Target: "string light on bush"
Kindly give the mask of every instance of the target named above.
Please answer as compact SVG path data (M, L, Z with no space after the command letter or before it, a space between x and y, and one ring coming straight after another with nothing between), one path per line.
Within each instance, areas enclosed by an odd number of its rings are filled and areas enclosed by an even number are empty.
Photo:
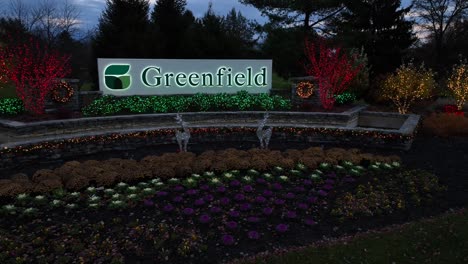
M303 99L306 99L313 95L315 87L314 86L311 82L301 82L296 85L296 91L297 95Z
M72 86L67 82L63 81L58 81L55 85L51 93L53 101L60 103L66 103L70 101L74 94L74 90Z
M19 146L12 148L4 148L0 153L2 155L9 153L22 154L46 150L51 150L62 149L76 145L83 144L104 144L122 140L141 139L147 140L153 138L157 138L165 140L169 142L173 141L174 129L162 129L136 132L121 134L116 134L92 136L60 140L49 142L44 142L37 144L23 146ZM356 130L351 130L335 128L302 128L280 127L275 127L275 133L291 137L296 136L312 136L316 135L321 136L326 135L338 137L350 137L357 141L361 137L372 138L377 140L392 141L396 140L405 141L414 139L414 135L403 135L395 133L384 133L376 131ZM211 135L249 134L255 135L257 128L236 127L238 128L197 128L191 129L192 137Z

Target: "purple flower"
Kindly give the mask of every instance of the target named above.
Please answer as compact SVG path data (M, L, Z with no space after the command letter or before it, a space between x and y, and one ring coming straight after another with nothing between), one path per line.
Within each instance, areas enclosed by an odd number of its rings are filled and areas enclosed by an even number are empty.
M297 217L297 213L293 211L288 211L286 214L286 218L293 219Z
M163 208L163 211L168 212L170 212L174 210L174 206L171 205L171 204L167 204L169 205L165 205Z
M284 205L285 204L285 200L279 199L277 199L273 202L277 205Z
M325 185L322 187L322 188L328 191L332 190L333 188L333 186L329 184Z
M260 203L260 204L266 202L266 198L262 196L258 196L257 198L256 196L255 202Z
M260 222L260 218L255 216L251 216L247 218L247 221L251 223L256 223Z
M327 179L326 181L325 179L325 183L331 185L332 185L336 182L335 181L331 179Z
M269 197L273 195L273 192L269 190L265 190L263 193L264 196Z
M147 199L143 200L144 207L145 206L150 207L154 206L154 202L150 199Z
M305 188L300 186L295 188L295 192L299 193L304 192L305 192Z
M266 180L262 178L259 178L255 181L257 181L257 183L261 184L265 184L266 182Z
M223 186L219 186L217 189L217 192L222 193L224 193L226 190L227 189Z
M247 211L251 209L252 207L252 205L248 203L245 203L240 205L240 210L243 211Z
M206 195L203 199L207 202L213 201L214 200L214 196L209 194L210 195Z
M179 185L177 186L176 186L172 189L177 192L181 192L184 191L184 187Z
M230 199L226 197L224 197L219 200L219 201L221 205L228 205L230 203Z
M197 206L201 206L205 204L205 201L202 199L199 199L195 200L194 204Z
M173 202L179 203L183 201L183 197L179 196L177 196L173 198Z
M295 198L295 194L290 192L288 193L284 196L286 199L294 199Z
M311 226L318 224L312 219L308 218L309 219L305 219L304 222L306 225Z
M210 209L211 214L212 213L216 213L214 214L219 213L223 210L219 207L215 207L217 206L213 207Z
M273 183L275 184L272 184L272 188L275 190L281 190L283 188L281 184L277 183Z
M317 202L318 200L318 198L314 196L310 197L307 199L307 202L313 204Z
M279 232L282 233L286 232L289 228L289 226L285 224L278 224L275 229Z
M273 208L265 208L262 210L263 214L267 215L271 215L273 212Z
M235 240L233 236L227 234L222 236L221 240L223 244L229 246L229 245L233 245L235 242Z
M303 210L307 210L308 209L308 205L305 203L298 203L297 208Z
M230 221L226 223L226 227L230 229L236 229L238 225L237 222L233 221Z
M234 197L235 200L237 201L241 201L245 199L245 196L242 194L236 194Z
M199 219L200 223L201 223L205 224L210 222L211 221L211 217L209 215L205 214L204 214L202 215L201 215Z
M237 187L241 185L240 181L236 180L234 180L230 182L230 185L233 187Z
M347 176L343 178L343 182L348 183L356 182L355 181L355 179L349 176Z
M194 213L194 209L190 208L187 208L183 209L183 214L188 215L192 215Z
M210 189L210 186L205 184L203 185L201 185L200 188L201 190L206 191Z
M162 191L158 191L157 193L156 191L156 196L160 197L164 197L168 195L168 192Z
M191 189L186 192L188 196L189 195L192 196L198 194L199 191L194 189Z
M243 187L243 190L246 192L252 192L254 190L252 186L251 185L247 185Z
M238 211L230 211L229 214L231 217L239 217L240 216L240 212Z
M324 196L323 197L328 195L328 193L327 192L323 190L319 190L318 193L320 196Z
M249 231L248 234L248 238L254 240L258 240L260 238L260 234L256 231Z
M305 186L309 186L313 184L314 183L310 180L307 180L307 179L303 181L303 183Z
M337 178L336 172L335 174L334 172L327 175L329 178Z

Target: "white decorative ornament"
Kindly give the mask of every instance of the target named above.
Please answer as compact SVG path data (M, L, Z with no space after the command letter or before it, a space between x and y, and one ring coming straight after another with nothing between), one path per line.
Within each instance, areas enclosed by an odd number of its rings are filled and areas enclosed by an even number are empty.
M187 126L187 122L183 121L181 114L177 114L175 119L178 124L182 127L183 131L176 129L175 134L176 132L176 140L179 146L179 150L182 152L187 152L187 146L190 139L191 138L190 131Z
M268 147L272 134L273 128L271 127L266 128L268 129L264 129L265 126L269 117L269 113L265 113L263 120L260 121L258 125L257 131L256 133L259 140L261 149L268 149Z

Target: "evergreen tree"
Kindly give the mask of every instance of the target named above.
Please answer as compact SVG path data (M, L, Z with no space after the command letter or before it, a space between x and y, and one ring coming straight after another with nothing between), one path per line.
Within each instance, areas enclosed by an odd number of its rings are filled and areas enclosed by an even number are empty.
M148 0L107 0L106 7L99 21L98 29L93 41L95 58L101 57L116 58L120 57L125 58L143 58L148 56L148 51L155 48L155 43L150 43L149 24L148 13L149 15L149 4Z
M393 71L401 64L404 53L414 42L415 38L412 32L412 22L407 21L404 17L409 12L411 7L405 8L400 8L401 4L401 0L356 0L345 2L346 9L337 20L333 23L339 40L350 48L358 48L363 47L368 56L372 76L379 74Z
M291 25L302 25L303 29L308 32L315 27L331 18L342 10L342 0L297 0L293 1L277 0L241 0L242 3L254 6L260 10L263 14L267 15L272 23L281 23Z
M186 0L158 0L151 15L151 19L156 33L159 37L157 41L162 42L163 48L161 57L170 58L182 58L189 54L187 51L187 39L188 31L193 28L193 26L195 19L192 13L186 9Z

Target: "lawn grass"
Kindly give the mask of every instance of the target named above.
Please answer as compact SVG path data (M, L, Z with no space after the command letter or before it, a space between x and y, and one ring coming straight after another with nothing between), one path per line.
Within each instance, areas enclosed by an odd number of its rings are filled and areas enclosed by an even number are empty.
M246 261L240 261L235 263L301 264L310 263L423 263L446 263L455 264L468 263L468 211L467 209L446 214L432 219L419 221L394 228L390 228L376 232L369 232L355 237L351 237L324 244L320 244L283 253L278 253L254 257Z
M275 73L273 73L272 78L272 88L276 90L287 90L291 89L291 82L283 78L277 74Z

